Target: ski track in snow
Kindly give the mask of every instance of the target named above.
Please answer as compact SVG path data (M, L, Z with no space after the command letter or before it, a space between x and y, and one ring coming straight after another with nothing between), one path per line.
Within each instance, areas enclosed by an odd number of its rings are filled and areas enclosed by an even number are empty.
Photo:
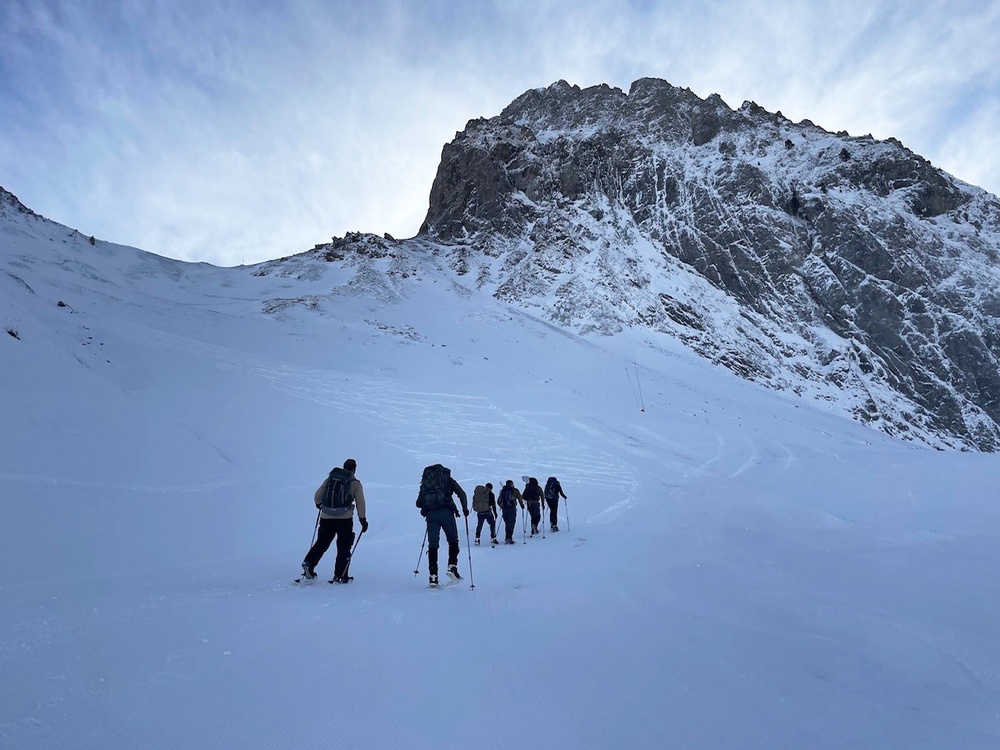
M627 498L613 506L631 505L637 480L630 466L545 423L544 414L502 410L487 396L409 390L395 379L376 375L351 377L327 370L293 366L219 346L160 332L166 346L213 361L218 367L254 375L280 391L342 413L356 413L384 427L384 441L426 463L439 462L451 465L460 463L463 473L501 474L523 464L525 456L546 454L548 468L554 475L568 474L612 496L623 491Z
M567 431L554 429L545 421L545 413L503 410L486 396L407 389L400 381L380 375L350 376L328 370L290 365L242 351L162 331L134 327L144 342L156 337L162 346L213 362L222 369L252 374L284 393L341 412L360 414L385 427L384 441L424 463L460 464L465 473L500 474L524 463L524 457L545 453L549 470L556 475L571 475L606 498L607 506L596 510L586 521L608 521L640 502L635 489L642 483L632 467L605 451L594 450L593 436L613 442L613 447L645 459L662 461L664 456L676 456L682 482L717 472L734 479L752 469L767 468L772 477L788 469L796 461L790 447L742 435L738 445L729 445L721 432L703 430L705 445L682 446L637 424L633 434L626 434L594 419L572 421L569 426L585 434L587 441L574 439ZM693 449L706 457L693 466L680 460L690 456ZM203 489L229 486L241 480L220 480L218 484ZM182 488L147 488L153 491L177 491Z

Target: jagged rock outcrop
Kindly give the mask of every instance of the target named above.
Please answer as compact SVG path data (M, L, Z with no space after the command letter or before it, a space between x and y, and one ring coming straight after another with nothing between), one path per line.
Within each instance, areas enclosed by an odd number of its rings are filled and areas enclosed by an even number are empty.
M444 149L419 240L437 243L453 268L499 298L534 307L554 323L610 335L628 326L644 326L679 337L694 349L753 381L844 404L855 416L883 430L937 444L1000 449L1000 269L1000 204L995 197L952 178L895 141L832 134L806 121L797 124L748 102L734 111L715 95L705 99L660 80L640 79L626 92L606 86L583 89L562 82L523 94L496 117L471 121Z
M38 217L35 213L23 205L17 197L0 186L0 219L17 214L22 214Z

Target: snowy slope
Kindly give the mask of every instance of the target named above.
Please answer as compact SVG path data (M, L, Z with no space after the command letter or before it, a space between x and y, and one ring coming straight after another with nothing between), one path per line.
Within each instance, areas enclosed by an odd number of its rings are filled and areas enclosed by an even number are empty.
M996 643L1000 468L992 455L933 451L903 443L737 378L652 331L596 339L570 334L478 291L417 243L406 257L325 263L314 253L256 269L225 269L187 265L88 239L27 213L8 209L0 227L0 320L20 337L0 335L0 597L0 747L9 748L656 748L995 748L1000 742L1000 648ZM561 532L510 547L467 549L463 524L460 568L469 583L434 592L425 587L426 559L414 576L424 530L413 503L422 466L442 460L470 493L476 483L557 474L570 497ZM368 498L371 529L358 546L349 587L291 585L316 520L311 494L332 465L355 456Z

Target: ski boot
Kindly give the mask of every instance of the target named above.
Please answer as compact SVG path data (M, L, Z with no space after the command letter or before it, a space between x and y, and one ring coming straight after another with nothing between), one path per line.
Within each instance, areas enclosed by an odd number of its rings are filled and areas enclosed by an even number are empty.
M462 576L460 575L456 565L452 565L448 567L447 572L448 577L453 581L457 581L462 580Z

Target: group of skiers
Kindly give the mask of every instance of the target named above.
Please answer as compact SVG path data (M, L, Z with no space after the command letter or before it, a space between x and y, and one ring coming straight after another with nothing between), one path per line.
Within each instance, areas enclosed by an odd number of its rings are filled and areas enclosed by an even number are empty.
M341 467L333 469L313 495L318 512L314 541L302 563L302 582L316 579L315 567L336 538L337 553L332 583L348 583L354 578L348 574L356 537L353 521L356 508L363 535L368 529L363 485L355 476L357 462L348 458ZM518 490L511 479L507 479L497 498L494 494L492 482L477 486L473 494L472 510L477 513L475 544L479 546L483 526L488 523L492 546L500 544L497 538L498 521L502 515L505 533L504 544L513 545L518 508L528 511L532 536L538 535L544 507L548 506L550 531L558 532L558 500L567 498L557 478L549 477L543 490L536 478L529 477L523 491ZM438 555L442 531L448 543L447 574L454 582L462 578L458 570L459 538L456 520L461 514L453 496L457 494L464 516L470 515L467 494L451 475L450 469L440 464L424 468L416 504L425 520L429 579L429 586L439 586Z
M505 532L504 544L514 544L513 535L515 530L518 506L522 511L527 509L531 522L531 536L539 533L542 509L548 506L549 512L550 531L558 532L558 499L566 497L557 478L550 476L543 491L535 477L529 478L523 491L519 491L510 478L501 489L498 499L493 492L493 485L489 483L476 487L473 498L473 510L477 512L476 545L480 543L481 531L485 523L489 524L492 544L498 544L496 523L502 514Z

